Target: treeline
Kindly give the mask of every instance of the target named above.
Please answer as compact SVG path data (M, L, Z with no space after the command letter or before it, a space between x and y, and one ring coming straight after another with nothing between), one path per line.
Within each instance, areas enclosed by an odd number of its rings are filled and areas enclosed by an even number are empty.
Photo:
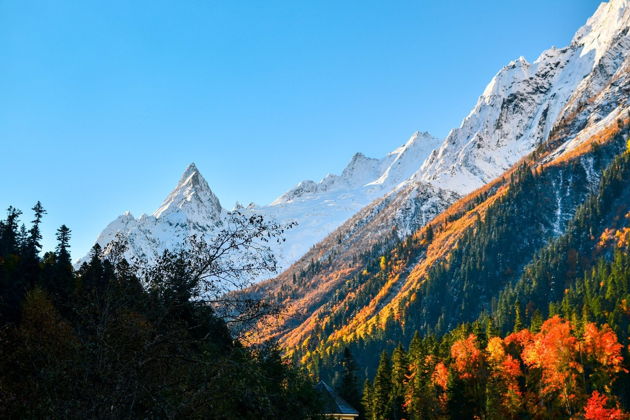
M138 418L247 418L252 419L313 418L319 410L319 401L312 383L302 371L283 361L275 348L248 349L232 337L224 321L202 297L212 285L202 274L203 264L219 263L202 247L180 253L165 253L155 266L139 270L122 258L124 244L114 245L106 257L98 246L94 247L89 261L76 271L72 267L69 249L70 231L65 225L58 229L56 249L41 256L40 224L45 211L39 202L33 209L35 216L29 229L19 224L20 212L11 206L5 219L0 222L0 418L96 418L109 419ZM239 227L266 234L264 222L257 219L244 219ZM247 237L247 232L241 232L240 238Z

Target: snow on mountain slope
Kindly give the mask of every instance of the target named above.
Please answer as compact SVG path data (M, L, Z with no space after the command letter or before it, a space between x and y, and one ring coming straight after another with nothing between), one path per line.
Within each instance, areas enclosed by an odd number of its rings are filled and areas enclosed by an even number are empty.
M420 213L425 216L445 207L456 197L462 196L491 181L541 144L557 140L566 144L557 151L567 154L584 140L589 127L595 127L603 120L622 117L627 110L630 39L628 35L630 0L611 0L600 5L596 12L576 34L568 47L548 49L531 64L521 57L500 70L490 82L460 127L453 129L443 143L426 133L416 133L403 145L380 160L356 154L341 175L328 175L319 182L305 180L266 206L251 206L241 211L257 213L280 222L298 222L297 226L286 233L286 242L274 248L281 269L286 268L368 204L388 194L391 202L403 208L429 202L431 208ZM99 237L98 242L102 247L118 233L126 237L131 245L128 255L149 258L167 248L176 248L191 234L207 236L220 224L225 211L193 165L187 170L179 184L153 216L142 215L138 220L127 213L112 222ZM418 227L418 212L397 211L388 206L388 214L399 214L395 227L408 226ZM440 191L436 200L427 200L426 191ZM357 229L374 225L355 220ZM410 193L415 187L421 195ZM561 125L563 132L554 132ZM568 120L571 124L559 124Z
M142 214L138 219L129 212L124 213L109 224L98 237L96 242L107 252L107 245L119 235L126 240L128 249L125 255L129 258L140 258L151 262L166 249L176 249L191 235L205 236L220 227L222 220L226 214L218 199L213 193L193 162L185 171L176 187L167 197L159 208L151 215ZM77 262L77 266L87 260L86 256Z
M340 175L327 175L321 182L307 181L302 182L269 205L263 206L252 205L239 211L246 213L255 213L282 223L298 222L295 227L287 231L285 242L271 245L277 257L280 269L286 268L327 235L358 211L377 198L389 192L415 172L430 153L442 142L428 133L415 132L406 143L381 159L368 158L358 152ZM103 249L118 235L126 239L128 246L127 257L138 257L151 261L166 249L178 249L191 234L209 239L220 226L227 213L194 164L191 164L183 174L178 184L152 216L144 215L137 219L127 212L110 223L96 240ZM85 261L85 256L79 263Z
M414 173L430 153L439 146L442 140L436 138L425 132L415 132L407 142L381 159L369 158L360 153L355 154L350 162L340 175L328 175L318 183L311 181L304 181L272 202L270 207L277 206L298 201L304 201L312 199L314 195L332 192L350 192L358 189L378 194L385 189L391 189Z
M592 98L592 90L600 89L604 83L608 83L627 55L628 50L629 0L612 0L600 5L596 12L576 34L569 47L544 51L533 63L528 63L523 57L511 62L496 74L486 88L473 109L458 128L451 131L443 144L423 165L414 178L463 194L467 193L483 185L499 175L520 158L548 139L553 125L574 110L571 105L584 103L576 99L586 90L591 90L587 96ZM598 80L597 73L602 73Z
M216 220L220 217L222 210L221 204L197 169L193 162L186 170L182 176L177 186L164 201L162 205L157 209L153 215L156 218L173 218L177 219L184 215L187 219L192 220L196 219L202 223L212 220Z
M381 159L372 159L360 154L355 155L340 176L328 175L321 182L305 181L281 196L268 206L250 207L249 210L283 222L296 221L298 225L286 232L286 242L276 248L276 255L283 270L307 252L311 246L317 243L357 212L374 200L393 190L412 175L431 152L442 142L428 133L415 132L406 143Z
M246 291L256 296L264 296L288 308L288 316L269 325L261 324L250 331L254 340L277 339L287 350L302 346L316 354L330 354L347 345L358 334L368 343L381 333L381 327L392 314L407 329L410 318L423 317L427 307L434 304L440 311L452 315L458 312L457 305L438 299L415 306L413 314L404 315L413 301L424 293L432 299L442 294L419 290L431 269L446 261L450 265L449 251L459 246L464 233L509 190L509 180L519 166L518 161L529 154L529 164L537 165L550 176L540 186L551 199L536 203L536 213L548 215L548 234L553 237L563 234L579 203L597 184L605 165L602 150L630 120L630 75L629 0L612 0L602 4L584 27L579 30L568 48L547 50L531 65L521 58L510 63L494 77L471 112L411 178L396 189L367 206L318 244L278 277L258 284ZM395 275L384 276L376 264L372 273L362 274L382 256L396 257L403 254L398 245L415 239L419 244L417 254L409 253L407 266ZM426 224L441 211L431 229L408 234ZM464 292L458 288L438 287L456 297ZM471 300L489 305L490 296L480 295ZM464 196L452 206L447 205L459 196ZM369 283L369 277L380 283Z

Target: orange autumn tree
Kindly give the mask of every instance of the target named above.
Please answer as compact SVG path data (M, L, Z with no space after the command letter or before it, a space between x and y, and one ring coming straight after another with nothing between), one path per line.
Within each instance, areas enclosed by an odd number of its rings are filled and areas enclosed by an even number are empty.
M613 393L612 385L619 376L626 371L622 355L623 347L614 331L606 324L600 327L590 322L579 329L570 322L557 315L543 322L539 332L533 333L525 328L504 338L470 334L458 335L443 338L442 344L436 345L429 339L422 345L419 339L414 344L416 350L409 349L407 374L400 380L404 391L403 410L409 420L455 418L518 419L523 417L541 419L553 418L630 420Z
M470 334L467 338L455 341L451 348L451 355L453 359L453 365L460 379L470 379L474 377L479 373L483 361L482 352L478 347L476 335Z
M578 377L583 373L583 367L578 361L578 340L572 333L572 325L558 316L554 316L543 323L540 332L532 336L532 340L525 344L522 354L523 361L531 369L537 371L540 375L540 380L537 405L552 405L557 399L569 413L575 412L575 405L578 399L579 389Z
M586 374L593 387L601 389L608 393L612 392L610 386L614 381L616 374L623 372L627 372L623 365L623 359L621 352L623 347L618 341L618 337L608 325L604 324L600 330L594 323L588 323L585 327L582 344L582 349L585 356L585 365Z
M455 392L469 404L484 401L482 394L485 390L485 406L481 411L494 414L498 413L509 418L518 418L519 413L528 412L544 417L573 416L582 411L589 397L589 389L596 389L610 397L612 384L619 374L626 371L623 367L622 347L616 334L606 324L599 328L593 323L586 324L581 337L570 322L558 316L554 316L543 323L539 333L531 333L527 328L503 338L491 337L484 351L479 348L477 336L471 334L465 339L456 340L451 347L451 367L455 379L450 385L452 395L454 386L464 386L464 392ZM486 383L486 390L478 389L481 383Z
M597 391L594 391L588 401L584 409L584 420L626 420L629 418L628 414L623 412L617 405L611 408L607 408L608 402L608 398Z
M479 346L477 338L475 334L469 334L467 338L456 340L451 347L451 356L452 362L451 366L454 372L450 386L451 401L450 410L455 417L462 418L467 418L482 417L485 409L485 392L487 375L486 362L486 358Z
M448 401L447 388L448 390L449 373L448 369L443 362L438 362L435 367L434 371L431 378L436 390L438 394L438 403L441 411L446 411Z
M499 337L492 337L488 342L486 349L488 364L490 368L490 375L488 383L488 410L494 412L498 412L510 418L515 418L521 410L523 405L523 393L519 384L519 380L523 375L519 359L508 353L505 341Z

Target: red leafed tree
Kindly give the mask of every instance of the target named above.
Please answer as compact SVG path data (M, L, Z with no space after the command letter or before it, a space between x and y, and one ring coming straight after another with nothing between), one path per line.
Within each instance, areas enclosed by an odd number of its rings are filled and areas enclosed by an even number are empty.
M596 388L601 388L609 392L610 386L614 380L617 373L626 371L623 367L623 357L621 353L623 346L618 341L617 335L612 331L608 325L604 325L600 330L593 322L586 325L582 341L582 348L587 364L587 369L591 383Z
M444 391L447 389L448 383L448 374L449 376L448 368L442 362L436 363L435 369L432 376L433 383L438 386Z
M513 417L517 415L521 409L523 404L523 393L519 385L519 378L523 375L519 360L506 352L505 343L500 337L494 337L489 340L486 350L488 363L490 368L490 379L489 384L492 388L492 395L488 395L489 402L496 398L497 402L497 408L507 415Z
M455 341L451 348L451 355L454 361L454 367L461 379L469 379L474 377L481 366L483 359L481 350L478 348L475 334L470 334L466 339L462 339Z
M533 335L533 340L525 345L522 354L523 361L529 368L540 370L540 389L538 397L543 403L559 397L560 402L570 413L574 412L579 393L578 378L583 371L583 367L578 361L578 340L572 333L571 324L558 316L554 316L543 323L540 332Z
M628 414L622 411L619 407L607 408L608 402L608 398L597 391L594 391L588 401L584 409L584 418L587 420L626 420L629 418Z
M485 392L487 380L487 366L485 360L484 354L478 346L477 338L475 334L470 334L467 338L458 340L453 343L451 347L451 355L452 361L451 368L454 372L453 379L450 385L449 391L451 415L456 418L468 418L483 417L485 409Z
M434 371L431 378L434 385L438 394L438 403L441 410L445 410L447 406L448 401L447 386L448 388L449 373L448 369L443 362L438 362L435 367Z

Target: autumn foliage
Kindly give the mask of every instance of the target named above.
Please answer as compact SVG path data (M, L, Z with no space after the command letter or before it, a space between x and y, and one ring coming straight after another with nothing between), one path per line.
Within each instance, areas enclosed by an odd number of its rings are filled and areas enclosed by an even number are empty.
M611 408L607 408L608 402L608 398L597 391L594 391L587 403L584 410L584 418L587 420L623 420L628 419L628 415L616 406Z
M599 327L593 323L586 323L580 331L571 322L556 315L545 321L537 332L523 329L503 337L496 336L486 337L469 332L452 341L448 352L441 352L435 345L432 349L422 348L417 338L411 343L406 359L410 361L408 374L401 384L391 385L406 387L405 400L402 409L408 416L398 418L524 418L628 419L628 415L621 409L612 388L619 376L626 373L622 353L624 349L616 334L606 325ZM372 418L391 418L394 407L381 404L381 412L372 412ZM423 368L430 368L430 373L422 376ZM421 356L428 351L433 354Z

